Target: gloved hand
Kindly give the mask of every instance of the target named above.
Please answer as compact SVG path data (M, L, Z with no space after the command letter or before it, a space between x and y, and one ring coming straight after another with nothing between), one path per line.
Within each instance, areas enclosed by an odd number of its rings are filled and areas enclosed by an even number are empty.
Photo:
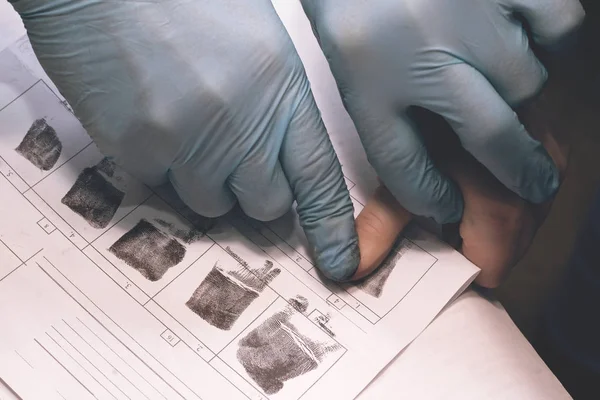
M301 0L316 36L329 62L346 107L356 126L370 161L388 189L411 213L434 218L438 223L458 222L463 210L463 199L455 184L438 170L426 151L419 132L410 116L413 106L430 110L444 117L459 136L463 147L494 174L500 182L523 198L535 203L543 202L556 192L559 180L557 169L539 141L530 137L513 109L539 93L547 77L546 70L531 50L524 24L526 20L534 41L541 46L556 46L579 26L585 14L578 0Z
M272 220L284 214L295 200L302 225L313 248L318 266L330 278L344 280L354 273L359 260L352 206L337 159L315 104L302 64L286 31L269 0L159 0L153 1L51 0L17 0L12 3L21 16L38 59L101 151L130 173L151 186L170 182L189 207L201 215L213 217L227 213L237 201L248 216L261 220Z
M491 288L499 286L507 277L510 271L525 254L534 239L536 232L550 211L552 201L537 205L530 204L506 188L484 167L461 147L457 137L443 120L424 112L414 114L433 160L440 169L457 183L465 202L463 217L460 223L445 226L445 239L482 270L475 280L481 286ZM564 177L568 163L570 143L567 127L572 123L571 115L575 113L578 101L569 96L569 86L559 81L551 79L536 99L519 110L520 115L533 137L541 142L552 158L559 171L560 180ZM388 255L399 234L413 217L392 195L384 186L380 186L372 196L356 220L361 260L354 279L359 279L372 273ZM441 142L444 146L432 146Z

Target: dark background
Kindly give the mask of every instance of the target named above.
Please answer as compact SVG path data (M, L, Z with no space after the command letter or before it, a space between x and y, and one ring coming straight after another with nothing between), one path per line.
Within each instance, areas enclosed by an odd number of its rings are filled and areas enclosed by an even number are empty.
M572 46L571 52L558 57L562 64L567 66L566 70L551 70L550 74L563 74L573 79L574 85L564 93L573 99L565 117L570 127L571 154L565 180L557 196L551 212L525 257L514 270L506 283L493 293L503 304L515 322L570 393L577 400L600 399L600 377L572 362L549 341L543 325L543 316L547 309L548 303L569 271L569 258L581 227L587 218L590 206L600 185L600 2L596 0L582 0L587 16L580 34L578 47ZM589 304L590 319L600 320L600 304ZM597 246L600 252L600 242Z

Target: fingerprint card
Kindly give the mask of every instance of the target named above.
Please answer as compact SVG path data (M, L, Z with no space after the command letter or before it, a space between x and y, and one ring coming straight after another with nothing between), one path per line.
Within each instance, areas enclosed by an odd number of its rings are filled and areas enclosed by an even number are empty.
M38 60L28 36L24 35L8 48L20 61L32 75L39 79L43 80L50 89L61 101L65 100L56 86L50 79L41 65Z
M84 129L72 113L67 110L60 100L43 82L40 81L0 111L0 126L2 130L0 137L0 155L28 185L33 186L39 182L74 156L92 142Z
M10 273L22 263L17 256L2 242L0 240L0 280L6 276Z
M0 71L3 71L0 75L0 110L4 108L37 82L38 80L10 48L0 51Z
M287 300L280 298L270 307L247 329L243 332L220 354L221 358L258 389L271 399L292 399L299 398L332 366L345 354L345 348L314 324L303 314L309 306L305 298L300 296Z
M138 206L151 195L151 191L144 185L128 174L99 152L95 145L91 144L53 174L35 186L34 190L58 214L88 242L92 242L108 229Z
M196 229L193 225L156 196L151 196L149 199L105 233L93 243L94 248L131 280L151 298L155 295L176 277L191 265L209 249L213 242L206 236L206 232Z
M381 318L400 302L436 262L437 259L408 239L402 239L398 245L390 253L376 271L365 279L353 285L346 285L346 292L364 305Z
M262 267L256 268L243 266L230 255L215 244L211 249L153 299L211 350L216 353L220 351L276 299L277 295L268 285L279 277L281 270L268 260L263 260Z

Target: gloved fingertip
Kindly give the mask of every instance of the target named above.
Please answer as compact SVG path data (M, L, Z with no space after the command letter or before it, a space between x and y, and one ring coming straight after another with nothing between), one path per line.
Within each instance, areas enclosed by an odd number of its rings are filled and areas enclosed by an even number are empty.
M560 175L558 169L552 160L547 154L540 155L540 160L536 163L538 168L537 176L530 180L528 178L524 183L522 190L521 196L527 200L535 204L540 204L552 198L557 192L560 185Z
M303 203L299 202L296 209L314 258L316 267L326 278L340 282L350 280L358 268L360 260L360 252L358 246L358 238L354 216L354 208L347 191L342 189L343 179L338 190L329 188L326 193L335 195L326 202L320 201ZM304 198L301 194L299 197Z
M443 200L436 209L433 214L433 219L439 224L449 224L458 223L462 218L464 208L464 204L461 192L456 188L451 188L446 193Z
M439 214L437 218L433 218L440 224L452 224L457 223L461 220L463 212L464 206L461 198L454 206L449 209Z
M358 245L358 240L356 236L342 247L329 248L316 254L316 262L318 268L326 278L330 279L337 282L349 282L357 270L360 262L360 251Z
M552 161L549 166L550 172L547 174L549 175L548 179L549 181L547 185L547 190L548 192L546 198L541 200L539 203L543 202L554 196L557 192L560 186L560 182L561 180L560 176L560 172L556 165Z

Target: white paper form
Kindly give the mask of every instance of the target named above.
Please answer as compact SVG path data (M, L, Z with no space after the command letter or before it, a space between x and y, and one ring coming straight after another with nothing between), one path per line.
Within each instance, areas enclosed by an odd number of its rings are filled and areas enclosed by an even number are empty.
M0 400L20 400L16 394L7 386L7 384L0 379Z
M174 195L172 188L147 188L103 158L32 57L23 56L27 40L23 38L0 54L0 222L0 324L7 328L0 331L0 375L23 399L289 399L354 398L379 372L430 323L440 310L475 277L477 269L434 237L416 226L408 230L380 272L360 286L341 286L322 281L313 264L293 213L271 224L261 224L235 212L215 222L191 213ZM364 200L353 187L356 212L360 212ZM351 186L354 178L347 171L361 169L344 167Z

